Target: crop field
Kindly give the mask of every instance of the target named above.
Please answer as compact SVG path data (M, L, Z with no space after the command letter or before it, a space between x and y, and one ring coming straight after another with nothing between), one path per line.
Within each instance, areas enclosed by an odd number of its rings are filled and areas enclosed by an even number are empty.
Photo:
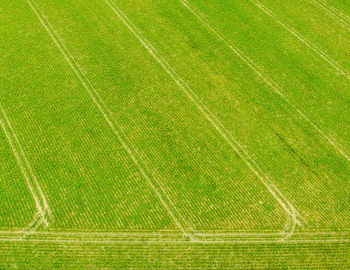
M0 268L81 268L280 268L350 268L350 0L213 0L209 1L193 0L0 0Z

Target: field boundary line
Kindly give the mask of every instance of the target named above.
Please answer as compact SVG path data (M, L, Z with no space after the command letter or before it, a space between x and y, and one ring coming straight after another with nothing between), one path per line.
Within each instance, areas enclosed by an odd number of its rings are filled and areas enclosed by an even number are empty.
M163 68L192 102L194 103L197 108L216 129L219 133L249 167L260 180L285 211L287 216L287 223L291 222L288 228L289 232L286 231L286 239L290 237L293 233L297 222L296 211L294 207L272 183L261 169L245 150L216 117L193 91L189 86L175 71L153 46L143 35L137 28L112 0L105 0L106 3L125 25L135 36L141 43L144 47ZM195 233L196 237L201 235Z
M0 241L23 241L54 242L92 242L97 243L102 242L106 243L109 242L114 243L112 242L145 243L150 243L155 242L159 243L174 242L199 243L209 244L214 243L275 243L312 242L350 242L349 232L330 234L322 234L312 233L308 234L304 233L295 233L292 238L285 241L273 239L267 235L265 238L249 238L241 237L234 240L228 238L224 239L220 238L207 240L207 239L186 238L180 230L175 234L131 234L113 235L95 234L89 235L84 234L78 235L73 234L41 232L38 232L24 233L20 234L18 233L13 236L15 234L1 235L0 237Z
M31 233L38 235L69 236L79 236L77 235L84 236L111 236L109 237L118 236L145 236L145 235L149 236L170 235L184 235L180 230L171 232L158 231L156 230L154 231L145 232L143 231L117 231L113 232L109 231L87 231L89 232L83 231L35 231ZM338 231L317 231L307 230L305 231L298 231L294 232L293 236L304 235L336 235L334 236L341 235L350 235L350 230ZM6 231L2 230L0 234L21 234L26 232L23 230L10 230ZM255 236L260 235L255 232L248 232L244 233L237 231L237 236ZM283 235L283 232L264 232L263 235L266 236ZM220 233L217 234L220 235Z
M33 1L27 0L27 2L33 10L35 14L67 61L74 72L88 93L90 97L99 110L100 111L112 130L123 146L141 173L145 178L150 186L157 196L160 201L168 212L168 213L178 227L186 236L191 237L191 235L186 231L170 208L157 188L150 179L145 169L149 170L147 165L141 156L139 156L140 162L138 161L133 152L135 152L135 148L129 141L126 135L121 131L115 118L98 93L79 66L56 32L46 19L39 14L37 5L34 8ZM157 183L167 199L171 202L170 198L168 196L157 180L154 179ZM175 209L178 215L181 217L176 209ZM125 139L122 138L122 134Z
M341 74L348 80L350 80L350 75L348 71L346 70L339 64L328 55L315 45L313 44L309 41L295 29L285 23L283 23L275 13L269 9L259 1L257 0L249 0L262 11L266 14L272 18L279 24L283 27L305 45L324 60Z
M295 232L292 238L284 241L281 239L276 240L273 234L266 234L265 237L250 237L250 235L241 235L233 239L220 237L208 239L187 238L180 230L175 233L165 233L160 231L156 231L151 233L137 233L133 232L111 233L92 232L88 233L85 232L79 233L75 231L71 232L62 231L62 232L39 231L23 232L25 231L0 232L0 242L8 241L13 242L17 241L40 242L50 242L67 243L71 242L84 243L164 243L189 243L187 244L198 243L209 244L218 243L222 244L225 243L229 244L236 243L292 243L311 242L315 243L320 242L350 242L350 231L334 232L327 233L321 232Z
M350 29L350 22L349 24L350 19L348 16L335 7L331 5L325 1L321 0L309 0L312 4L316 6L320 9L322 10L335 20L335 22L339 24L345 28Z
M350 242L350 239L292 239L284 241L278 241L265 239L263 240L231 240L227 241L213 240L176 240L151 240L95 240L91 239L87 240L81 239L41 239L19 238L0 238L0 242L33 242L38 243L42 242L46 243L50 242L61 243L94 243L99 244L116 243L114 244L120 243L131 244L140 243L157 244L186 243L190 245L198 243L199 244L232 244L234 243L251 244L271 243L276 244L276 243L283 244L289 244L312 243L335 243Z
M38 215L35 215L33 221L26 226L25 231L32 223L34 224L40 216L40 221L39 227L42 222L48 228L49 223L46 217L48 215L51 213L45 196L34 174L23 150L16 134L12 126L2 105L0 103L0 109L2 116L0 120L0 124L10 145L11 148L18 165L26 181L27 186L33 198L35 203L36 209ZM19 151L17 151L15 145L18 147Z
M113 233L115 234L107 233L105 234L100 232L96 233L59 232L37 231L23 232L25 231L16 231L7 233L3 232L0 235L0 241L24 241L28 240L30 242L78 242L85 243L89 242L94 243L120 243L124 242L133 243L173 243L177 242L198 243L208 244L217 243L226 243L230 244L235 243L278 243L283 242L287 243L300 242L350 242L350 232L348 231L327 233L321 232L298 232L294 233L292 238L284 241L281 239L275 239L273 234L268 234L263 237L252 237L249 235L241 235L233 239L220 237L208 239L186 238L184 234L180 231L173 233L154 232L154 233Z
M350 157L339 143L333 138L326 134L326 133L319 123L314 124L310 119L300 107L289 97L284 93L283 89L280 85L264 72L264 70L260 67L247 55L239 48L235 45L219 30L216 27L214 28L209 21L203 14L196 10L189 4L187 0L178 0L182 4L196 17L224 43L232 51L252 70L278 95L292 108L308 123L321 135L346 159L350 162Z

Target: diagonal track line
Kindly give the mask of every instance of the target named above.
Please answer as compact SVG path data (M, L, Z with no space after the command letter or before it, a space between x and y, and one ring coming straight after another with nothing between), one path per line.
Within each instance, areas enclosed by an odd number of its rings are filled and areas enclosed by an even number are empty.
M28 188L31 193L35 203L37 211L40 217L41 222L39 224L44 223L47 228L48 222L46 216L48 214L50 214L50 209L44 194L33 172L19 141L15 132L1 104L0 105L0 112L4 120L0 120L0 124L5 134L10 145L18 165L26 181ZM16 146L18 150L20 151L16 150Z

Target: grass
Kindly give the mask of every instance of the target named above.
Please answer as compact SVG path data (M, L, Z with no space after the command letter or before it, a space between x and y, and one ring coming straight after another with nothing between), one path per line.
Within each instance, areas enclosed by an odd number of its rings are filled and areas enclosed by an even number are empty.
M1 229L15 228L19 228L26 224L30 223L32 217L35 213L35 206L31 195L25 183L25 180L21 173L20 169L17 164L12 151L6 140L6 136L1 128L0 135L1 139L0 150L1 155L0 161L2 165L0 173L1 185L1 189L0 193L1 199L0 203L1 221ZM16 211L9 211L9 209L14 210Z
M143 0L137 1L9 1L5 0L0 7L1 33L0 102L4 110L0 120L7 125L0 132L1 160L4 166L0 167L1 205L2 250L3 267L37 267L41 260L49 267L77 267L80 263L90 267L197 267L210 268L233 267L323 267L348 265L349 213L348 189L350 140L349 91L349 28L332 16L325 20L323 10L310 1L303 5L297 0L285 4L266 1L189 1L175 0L164 2ZM11 150L17 153L30 178L30 182L39 201L38 214L33 225L29 225L35 213L33 199ZM138 264L133 258L138 254L144 258ZM120 256L122 249L131 249L130 253ZM241 260L234 261L233 256L244 256ZM109 265L104 258L113 258ZM344 5L342 12L350 12Z
M279 268L284 269L289 268L302 269L307 267L312 268L335 268L340 269L349 264L349 259L346 255L350 245L344 243L330 244L311 244L289 245L277 244L261 245L244 245L240 244L234 245L211 245L208 252L208 246L199 244L183 245L159 245L155 244L143 245L138 244L116 245L104 245L76 244L68 245L53 243L46 244L20 243L16 246L2 243L0 257L7 268L27 268L44 269L43 265L49 265L53 268L76 268L95 269L96 265L103 266L108 269L113 268L142 268L146 267L164 269L198 269L205 268L210 269L247 268L251 269L262 268ZM30 260L33 256L37 260Z

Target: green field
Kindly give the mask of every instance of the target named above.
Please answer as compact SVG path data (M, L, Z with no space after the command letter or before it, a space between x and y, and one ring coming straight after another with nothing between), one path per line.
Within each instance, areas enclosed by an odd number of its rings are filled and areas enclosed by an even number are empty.
M263 0L229 1L172 0L164 1L140 0L1 0L0 9L0 268L67 268L204 268L350 268L350 2L346 0Z

